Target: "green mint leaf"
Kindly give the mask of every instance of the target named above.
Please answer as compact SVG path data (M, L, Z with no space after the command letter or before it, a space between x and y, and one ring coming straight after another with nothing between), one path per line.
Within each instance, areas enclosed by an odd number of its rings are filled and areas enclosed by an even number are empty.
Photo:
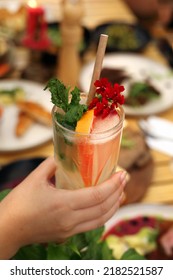
M88 247L88 242L87 244L85 233L80 233L78 234L77 234L73 236L69 239L69 243L74 244L75 244L76 247L81 257L81 251L83 251L85 250L83 249Z
M11 190L12 189L6 189L0 192L0 201L6 197Z
M47 249L47 259L50 260L70 260L81 259L80 254L76 246L74 244L74 246L67 240L66 242L61 244L49 243Z
M63 109L65 113L66 112L67 112L69 103L68 105L69 88L66 88L62 82L57 79L53 78L50 80L49 81L44 89L44 90L49 89L49 90L51 93L51 99L52 103L58 107Z
M45 260L47 258L47 254L46 247L41 244L31 244L33 245L28 245L21 248L19 250L12 258L12 260Z
M101 249L102 254L102 258L100 259L109 260L113 260L116 258L114 258L112 253L112 249L109 248L107 243L105 242L107 241L102 241L102 251Z
M96 242L100 241L100 240L102 237L104 231L104 227L103 226L94 230L89 231L85 233L88 244L89 243L93 241L96 243Z
M57 118L58 123L62 125L64 127L68 129L73 130L75 129L75 125L72 124L74 123L69 123L67 119L66 121L65 115L61 114L56 112L55 115L56 120Z
M145 260L146 258L138 253L135 249L131 248L129 249L125 252L121 258L121 260Z
M73 105L79 105L80 101L80 92L78 88L76 86L73 91L71 93L72 97L71 101L70 106Z
M76 86L71 92L71 100L69 103L69 88L65 87L65 86L62 82L57 79L54 78L49 81L44 89L44 90L48 89L51 93L51 100L53 104L60 108L64 111L64 114L62 114L56 113L56 118L59 123L66 128L74 130L76 126L77 122L87 110L88 109L87 105L80 104L80 91Z
M86 248L86 250L81 250L81 255L82 259L89 260L112 260L113 258L112 251L108 246L105 240L102 240L102 236L104 231L104 227L102 227L86 232L85 231L85 236L86 244L84 248Z
M85 111L86 113L87 107L86 105L78 104L80 105L75 105L70 107L70 108L65 115L65 123L70 126L74 128L75 129L77 122L82 116Z
M56 112L55 115L56 120L63 126L63 124L65 120L65 115L63 115L59 113Z
M70 255L68 253L68 249L66 244L61 244L49 243L47 249L47 259L50 260L68 260L70 259Z
M72 237L70 240L69 238L68 244L69 248L76 254L80 257L81 256L77 245L75 242L74 243Z

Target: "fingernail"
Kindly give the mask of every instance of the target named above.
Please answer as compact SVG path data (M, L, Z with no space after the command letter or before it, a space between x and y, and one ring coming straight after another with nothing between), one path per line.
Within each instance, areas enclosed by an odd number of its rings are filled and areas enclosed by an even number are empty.
M125 171L123 171L120 176L120 182L122 183L126 181L127 172Z

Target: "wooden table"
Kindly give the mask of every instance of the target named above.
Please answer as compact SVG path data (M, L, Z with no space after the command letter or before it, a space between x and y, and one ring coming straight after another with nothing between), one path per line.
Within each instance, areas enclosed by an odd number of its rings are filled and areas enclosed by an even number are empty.
M155 167L154 168L154 172L151 184L148 189L145 195L141 201L141 203L164 203L169 204L173 203L173 159L166 155L156 151L152 150L151 152L153 157ZM109 0L105 1L97 0L84 0L85 14L83 21L85 25L91 28L107 20L111 20L116 19L121 20L125 20L129 22L135 22L136 19L128 7L124 4L122 0ZM10 153L0 153L0 164L6 164L12 161L24 158L41 157L39 156L46 157L53 154L53 146L52 141L34 149L22 152ZM146 49L143 54L143 55L156 60L161 63L166 64L165 60L152 43ZM60 17L58 6L60 9L61 0L45 0L41 2L49 3L50 2L55 8L55 1L57 4L57 19L61 18ZM164 118L169 119L173 121L173 108L159 115ZM132 126L136 127L136 120L128 118L127 120L131 123Z

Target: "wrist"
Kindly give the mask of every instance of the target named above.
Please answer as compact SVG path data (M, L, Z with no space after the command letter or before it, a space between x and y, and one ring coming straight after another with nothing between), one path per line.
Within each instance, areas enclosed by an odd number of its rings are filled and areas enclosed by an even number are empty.
M0 222L0 259L9 259L14 256L21 246L20 243L20 238L17 231L18 231L18 228L16 224L14 223L13 218L8 211L8 208L4 207L3 203L1 201L0 204L0 217L1 215Z

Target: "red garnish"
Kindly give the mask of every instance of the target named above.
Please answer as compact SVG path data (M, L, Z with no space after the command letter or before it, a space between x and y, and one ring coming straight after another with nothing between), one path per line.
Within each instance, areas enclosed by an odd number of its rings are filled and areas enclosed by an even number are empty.
M107 78L101 78L100 80L96 80L94 84L96 88L96 91L95 96L89 105L89 109L93 109L94 107L94 114L95 116L102 115L102 118L104 118L110 114L111 112L115 112L116 114L116 109L118 106L118 104L123 105L125 100L124 96L120 93L124 91L124 86L122 86L116 83L113 85L109 82Z

